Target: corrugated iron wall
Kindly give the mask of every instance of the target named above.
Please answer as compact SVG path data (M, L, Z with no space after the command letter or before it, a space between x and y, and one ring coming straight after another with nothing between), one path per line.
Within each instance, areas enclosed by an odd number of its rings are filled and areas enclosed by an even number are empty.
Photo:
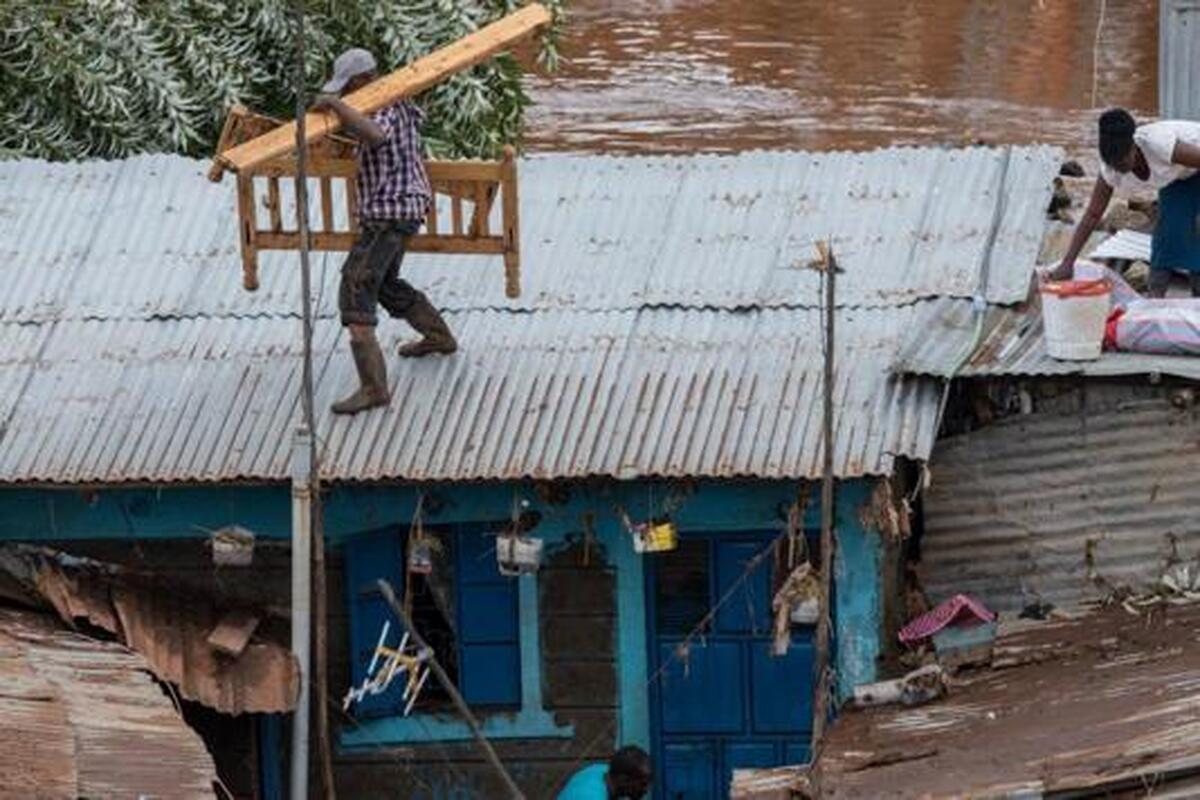
M1159 65L1159 113L1162 117L1200 120L1200 0L1160 0Z
M975 594L996 610L1012 611L1041 600L1060 607L1103 596L1110 585L1144 586L1157 579L1172 556L1196 562L1200 547L1200 407L1173 407L1166 388L1092 381L1057 384L1066 392L1054 401L1037 401L1043 410L1007 419L974 432L938 441L932 457L932 485L927 495L923 558L926 587L934 601L961 591Z

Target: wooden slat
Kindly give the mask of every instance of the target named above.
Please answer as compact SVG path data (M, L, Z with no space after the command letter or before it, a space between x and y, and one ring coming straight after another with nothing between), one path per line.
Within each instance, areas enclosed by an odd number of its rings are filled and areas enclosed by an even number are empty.
M278 177L269 177L267 180L267 186L268 190L266 202L269 213L271 230L277 232L282 230L280 191Z
M426 230L428 234L435 235L438 233L438 206L436 192L431 199L428 213L426 219Z
M333 200L333 189L331 177L322 177L319 184L321 196L322 228L324 232L334 232Z
M474 239L464 236L434 236L420 234L409 238L408 250L415 252L461 253L482 254L501 254L505 252L505 240L499 236ZM312 249L320 251L349 251L354 243L357 234L346 232L312 232L310 236ZM299 248L299 233L294 231L278 233L260 231L257 235L257 248L261 250L295 250Z
M414 252L486 254L500 254L504 252L504 241L502 237L476 238L448 236L430 236L422 234L414 236L409 240L408 249Z
M488 184L484 182L474 182L474 211L469 235L473 237L485 237L489 236L488 218L490 214L491 202L489 195Z
M325 177L354 178L357 173L357 165L354 159L332 159L316 158L310 160L308 164L308 173L310 177ZM242 174L248 174L281 177L294 177L297 172L297 164L296 159L288 157L267 160L250 170L241 170Z
M458 196L452 196L451 202L452 220L452 234L460 237L463 233L463 212L462 205L463 199Z
M357 233L358 229L358 208L357 185L355 180L351 179L346 181L346 190L349 228L351 232Z
M502 166L501 162L479 161L426 161L427 174L432 182L443 181L499 181L502 177Z
M519 210L515 150L510 146L505 146L502 164L504 176L502 187L502 210L505 274L505 292L507 297L516 298L520 296L520 269Z
M431 181L432 191L451 197L458 197L469 200L474 201L475 197L475 183L481 183L494 189L498 185L500 178L499 174L494 180L484 181L451 181L447 180Z
M345 97L347 104L364 114L374 112L404 97L417 94L452 74L480 63L549 25L552 19L550 12L538 2L528 6L377 80ZM295 145L296 127L294 121L218 155L225 166L238 171L248 170L267 160L292 152ZM306 114L306 140L312 142L336 130L340 126L337 116L330 112Z
M243 271L243 285L246 290L253 291L258 288L257 263L257 216L254 196L253 179L246 176L237 176L237 191L239 226L239 234Z

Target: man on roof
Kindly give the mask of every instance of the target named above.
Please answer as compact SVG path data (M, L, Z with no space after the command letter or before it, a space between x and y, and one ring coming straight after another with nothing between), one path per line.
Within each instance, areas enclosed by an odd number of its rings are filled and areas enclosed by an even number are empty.
M1059 266L1046 276L1052 280L1072 279L1075 260L1102 217L1115 189L1126 194L1139 189L1153 189L1158 192L1159 206L1158 220L1152 238L1150 296L1164 297L1174 270L1186 271L1190 275L1192 295L1200 297L1200 121L1161 121L1138 126L1125 109L1109 109L1099 119L1099 150L1103 163L1087 208L1074 234L1067 252Z
M442 317L423 293L397 276L409 238L419 230L432 202L432 193L424 162L420 130L424 116L418 107L405 99L367 116L346 104L340 97L370 83L377 75L376 61L370 52L356 47L341 54L334 62L333 74L314 103L313 110L333 112L340 120L343 130L358 140L356 176L359 234L342 268L338 299L341 322L349 331L351 349L360 384L355 392L332 405L333 413L354 414L390 402L386 362L375 333L377 322L376 306L380 304L391 317L405 319L423 338L400 346L399 355L407 357L454 353L458 345Z

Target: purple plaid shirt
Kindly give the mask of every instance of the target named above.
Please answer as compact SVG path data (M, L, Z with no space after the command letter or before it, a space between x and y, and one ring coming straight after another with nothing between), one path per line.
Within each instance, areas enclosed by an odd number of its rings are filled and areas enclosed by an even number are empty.
M385 140L374 148L360 143L358 150L358 172L356 180L359 220L423 220L428 211L432 194L423 156L420 131L424 118L423 112L409 101L401 101L370 116L384 130Z

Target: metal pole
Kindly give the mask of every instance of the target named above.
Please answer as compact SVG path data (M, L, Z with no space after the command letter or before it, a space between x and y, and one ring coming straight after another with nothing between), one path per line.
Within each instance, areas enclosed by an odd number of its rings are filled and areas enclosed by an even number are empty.
M834 527L833 391L834 381L835 286L837 269L836 260L830 248L821 247L823 258L824 298L823 449L823 471L821 497L820 580L820 616L818 621L816 651L816 672L812 742L811 752L815 763L824 734L828 710L831 669L830 664L831 615L830 611L832 571L835 544Z
M467 723L485 757L506 787L509 797L515 800L524 800L524 795L508 773L488 740L484 734L480 725L456 687L435 657L431 655L427 662L431 671L447 693ZM386 601L405 627L418 649L432 651L428 646L397 599L393 590L389 583L378 579L377 584Z
M297 172L295 184L300 250L303 359L301 396L304 420L295 433L292 456L293 535L292 542L292 650L299 664L300 689L294 721L291 754L291 799L305 800L308 796L311 663L312 593L312 521L316 467L316 456L313 435L315 430L312 365L311 271L309 246L307 176L307 149L305 135L307 104L305 89L305 37L303 7L298 1L292 5L295 26L296 56L294 75L296 126Z
M312 437L307 428L301 427L295 431L291 458L292 498L292 519L293 523L291 557L292 564L291 581L292 604L291 633L291 647L299 666L300 688L293 722L291 756L291 799L304 800L308 797L309 735L310 702L311 618L310 594L311 574L312 493L309 479L311 467Z

